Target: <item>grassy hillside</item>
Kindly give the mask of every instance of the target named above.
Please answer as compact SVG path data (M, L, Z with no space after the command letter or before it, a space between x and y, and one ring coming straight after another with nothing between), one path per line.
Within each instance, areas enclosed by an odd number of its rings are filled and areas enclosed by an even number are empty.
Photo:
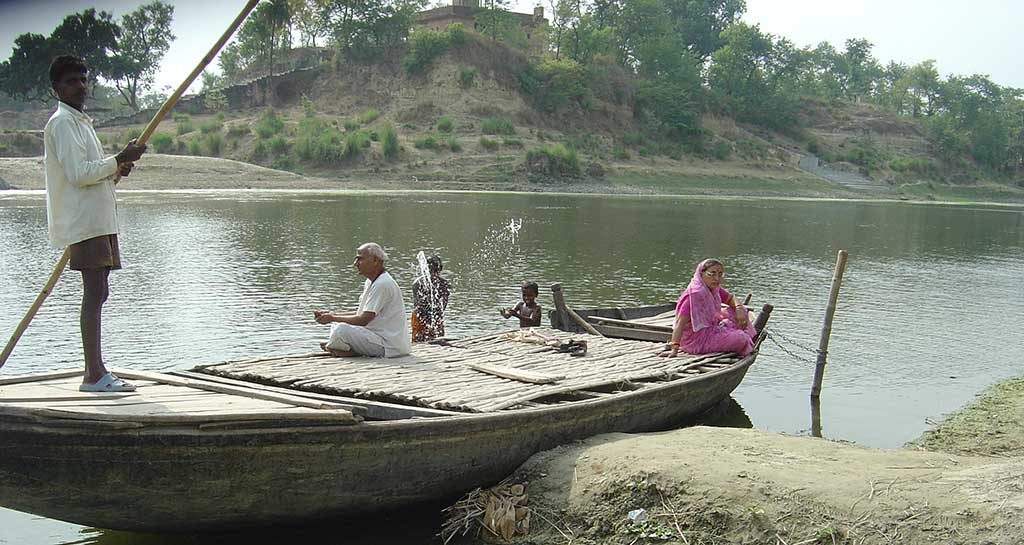
M470 33L466 44L421 63L415 71L402 64L402 51L374 64L326 61L311 84L304 78L299 85L286 75L276 78L272 106L225 108L192 115L175 113L150 140L151 149L160 153L227 158L340 182L446 182L445 187L592 190L763 195L907 197L965 200L1024 200L1024 181L995 179L965 158L954 167L936 157L917 122L868 104L804 100L797 128L782 134L719 115L703 115L699 134L682 142L661 137L633 116L633 81L617 67L609 67L601 81L588 83L585 95L552 106L553 94L527 93L522 78L529 64L524 54ZM802 159L816 155L833 171L851 173L865 182L851 189L799 168ZM0 155L23 156L38 138L0 134ZM101 138L110 149L141 132L142 124L101 128Z

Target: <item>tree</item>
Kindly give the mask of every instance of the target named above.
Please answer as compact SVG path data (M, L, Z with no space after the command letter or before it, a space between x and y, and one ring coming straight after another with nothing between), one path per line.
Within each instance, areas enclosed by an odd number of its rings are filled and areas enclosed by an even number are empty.
M18 100L46 102L52 98L52 88L47 71L48 64L54 56L52 44L47 38L39 34L26 33L16 37L11 58L0 64L0 91Z
M175 37L171 32L170 26L173 17L174 7L158 0L154 1L122 16L121 35L117 43L118 52L111 62L110 78L127 105L138 112L140 106L139 101L141 94L152 86L159 64Z
M269 77L273 75L275 53L283 53L291 48L291 14L287 0L271 0L259 4L241 27L236 37L220 54L219 65L225 77L234 78L249 70L264 70ZM269 84L266 90L269 94Z
M746 9L745 0L675 0L667 3L676 30L683 44L698 61L703 62L724 44L722 33L725 29L737 22Z
M484 5L476 10L476 21L478 30L483 34L495 41L510 34L514 29L518 29L519 25L517 19L507 10L510 4L510 0L484 0Z
M15 46L11 57L0 66L0 90L13 97L25 100L47 101L52 97L51 84L48 77L48 67L53 57L66 54L81 57L90 68L90 79L94 83L109 75L111 66L110 59L115 49L120 29L107 12L97 12L90 8L83 12L67 16L48 38L38 34L22 34L15 39Z
M67 16L53 32L50 38L55 55L74 55L84 59L90 70L90 78L95 82L101 77L108 77L111 73L112 64L111 60L117 48L117 41L121 31L117 24L113 21L110 13L103 11L97 13L93 7L82 12Z
M923 115L932 115L938 111L939 105L940 83L939 74L935 66L935 60L930 59L911 67L909 75L909 90L916 99L912 104L912 116L917 117Z
M289 0L289 8L292 15L292 22L299 33L302 45L309 47L317 47L317 39L327 39L330 35L331 22L330 13L333 3L329 0Z
M846 72L845 77L846 97L855 100L868 97L874 91L876 82L881 73L877 60L871 55L872 43L865 39L848 39L845 43L845 50L844 55Z

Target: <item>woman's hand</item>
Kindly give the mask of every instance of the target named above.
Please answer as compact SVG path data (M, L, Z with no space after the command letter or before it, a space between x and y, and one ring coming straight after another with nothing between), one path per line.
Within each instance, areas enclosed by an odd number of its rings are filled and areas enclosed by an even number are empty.
M746 329L749 322L749 319L745 308L741 309L738 305L734 310L736 318L736 322L739 329Z
M329 312L325 311L318 310L314 310L314 318L317 323L322 324L327 324L332 322L334 318L333 314Z
M674 343L670 345L669 349L663 351L658 354L660 357L664 357L673 358L677 357L678 351L678 343Z

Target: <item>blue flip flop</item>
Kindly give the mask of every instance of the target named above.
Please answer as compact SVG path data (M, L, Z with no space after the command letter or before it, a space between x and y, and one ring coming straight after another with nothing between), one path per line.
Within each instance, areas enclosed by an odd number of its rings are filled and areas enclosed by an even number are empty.
M118 377L112 373L109 372L94 383L82 383L79 387L79 391L84 392L133 392L137 390L136 386Z

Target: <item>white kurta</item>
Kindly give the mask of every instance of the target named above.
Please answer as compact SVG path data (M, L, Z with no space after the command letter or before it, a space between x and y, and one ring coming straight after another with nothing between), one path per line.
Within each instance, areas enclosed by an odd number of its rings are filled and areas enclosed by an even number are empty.
M118 233L118 220L113 177L117 170L116 159L112 156L104 157L102 146L93 127L91 117L61 102L44 128L44 145L47 200L47 218L50 244L58 249L97 236Z

